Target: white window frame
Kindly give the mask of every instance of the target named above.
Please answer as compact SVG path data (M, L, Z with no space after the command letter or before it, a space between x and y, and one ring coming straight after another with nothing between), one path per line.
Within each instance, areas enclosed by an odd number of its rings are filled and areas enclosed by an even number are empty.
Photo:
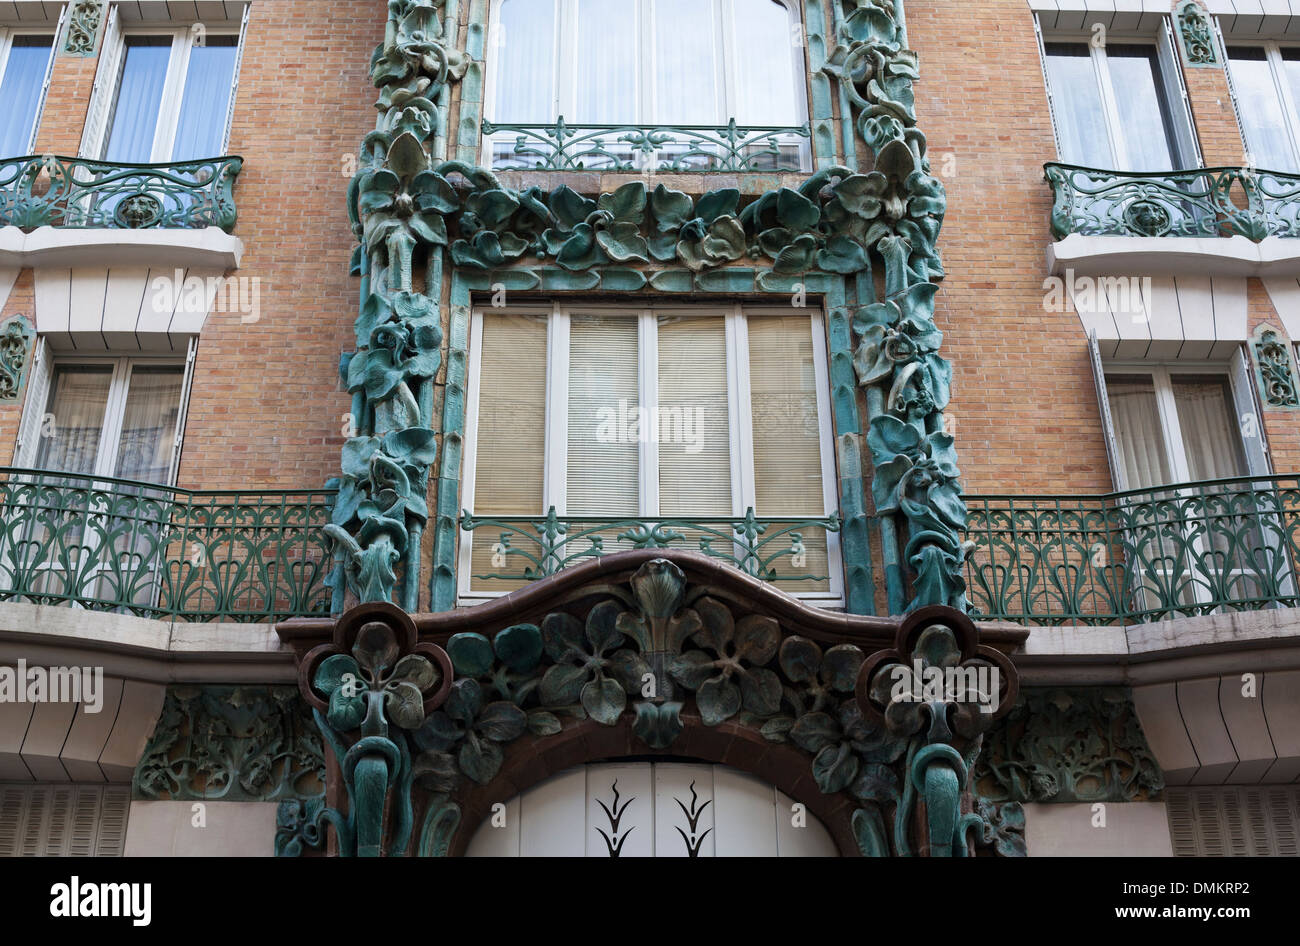
M551 77L553 114L538 116L531 121L539 125L554 123L560 115L570 121L575 120L578 96L578 0L553 0L556 4L555 73ZM638 114L621 123L628 125L681 125L670 117L652 122L651 117L656 115L654 0L628 0L637 4L636 93ZM737 96L736 59L741 50L735 34L734 0L719 0L715 6L716 49L720 54L715 66L715 82L724 115L716 124L720 127L734 117ZM795 100L798 113L795 124L807 124L809 111L806 65L803 46L791 43ZM503 56L490 52L485 90L485 117L491 121L497 118L498 73ZM802 24L802 15L796 0L773 0L785 8L793 26ZM489 37L500 35L501 2L494 2L490 14ZM483 160L491 161L492 139L485 137L483 143ZM509 133L502 133L498 140L510 139ZM806 164L807 158L801 151L801 161Z
M569 331L572 315L635 318L638 323L639 404L658 404L658 365L657 320L660 316L724 317L726 329L732 508L730 515L740 520L751 507L759 518L779 520L812 514L757 511L753 459L752 396L749 380L748 319L791 315L789 307L731 304L704 306L677 305L628 307L555 303L539 305L513 305L506 309L475 306L471 317L464 456L462 474L462 506L473 516L484 313L542 317L547 318L546 429L543 474L543 510L553 506L561 518L566 514ZM839 499L830 394L827 326L821 310L805 310L812 339L823 490L823 516L838 515ZM653 436L640 441L639 464L640 481L638 517L658 517L658 443ZM826 531L829 589L821 592L790 592L793 596L824 608L844 605L843 570L838 532ZM508 592L471 590L472 532L461 530L458 567L458 601L469 605L502 596Z
M1058 160L1065 163L1074 163L1063 154L1056 112L1058 94L1052 87L1048 67L1046 46L1055 43L1082 43L1087 46L1100 92L1104 122L1106 127L1113 169L1130 169L1124 123L1120 119L1116 95L1107 60L1106 47L1110 45L1146 45L1155 47L1159 68L1159 80L1169 106L1172 135L1175 140L1174 169L1202 167L1203 161L1178 57L1167 16L1155 33L1107 30L1105 44L1096 45L1091 30L1044 30L1038 25L1037 31L1043 78L1049 101L1049 108ZM1133 168L1137 171L1153 170L1149 168Z
M163 487L174 486L178 470L179 446L182 438L189 397L193 358L191 345L191 354L185 361L169 356L128 355L124 356L83 356L55 353L48 367L50 383L43 404L33 405L43 415L48 412L55 389L55 379L59 368L78 367L111 366L113 370L104 410L104 418L93 471L83 474L68 474L78 476L116 478L114 468L120 443L126 402L132 373L136 367L180 367L182 374L181 396L178 407L177 428L172 446L173 457L165 481L156 485ZM62 473L67 471L50 469L45 472Z
M50 51L29 137L26 154L31 154L35 149L35 145L41 122L54 61L56 57L59 32L52 33L48 27L12 27L0 26L0 82L2 82L7 69L13 41L16 37L29 36L49 37L51 41ZM22 155L0 155L0 159L20 156Z
M1245 104L1239 96L1231 76L1232 64L1229 51L1231 47L1263 48L1276 94L1283 113L1283 121L1291 148L1294 165L1300 169L1300 110L1285 75L1285 66L1281 54L1281 48L1300 49L1300 43L1291 43L1247 37L1233 38L1224 36L1223 55L1230 91L1238 120L1239 133L1243 144L1245 163L1253 163L1253 149L1246 136L1245 122L1241 120L1245 113Z
M171 44L167 72L159 104L159 111L149 163L171 163L174 149L191 50L197 45L192 27L132 25L122 28L117 41L120 45L118 71L112 80L108 113L101 141L98 146L98 157L102 158L109 146L126 55L128 38L139 36L170 36ZM236 67L232 75L231 85L224 110L223 142L229 139L232 105L238 80L243 38L239 23L221 23L205 30L204 39L220 36L236 38Z

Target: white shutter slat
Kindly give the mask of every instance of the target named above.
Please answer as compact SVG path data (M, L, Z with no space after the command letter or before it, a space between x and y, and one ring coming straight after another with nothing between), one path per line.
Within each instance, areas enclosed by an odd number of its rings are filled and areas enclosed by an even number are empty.
M1112 482L1116 490L1124 490L1124 482L1106 384L1104 369L1095 330L1089 332L1088 340L1090 361L1093 371L1103 428L1103 433L1112 476Z
M34 153L45 103L49 92L54 64L67 17L70 4L63 7L56 25L50 48L50 52L34 115L31 133L27 149L28 153Z
M1273 472L1263 425L1263 415L1256 388L1252 362L1243 343L1233 352L1230 368L1232 393L1246 457L1248 470L1251 475L1269 476Z
M38 337L33 356L33 362L28 373L26 398L19 427L13 465L25 468L33 466L38 451L42 421L48 401L51 376L50 363L45 337Z
M1296 856L1300 851L1297 839L1300 826L1300 786L1252 786L1187 789L1166 789L1165 798L1173 851L1176 856L1207 857L1237 856L1246 857Z
M176 425L176 430L167 481L167 485L175 485L178 475L189 403L191 393L198 342L198 336L193 336L188 339L186 362L181 390L181 397Z
M99 58L78 157L97 159L103 152L112 102L115 95L123 52L118 5L114 4L110 9L101 42Z
M126 829L130 804L130 790L126 785L100 788L101 798L98 827L93 856L122 856L125 847Z
M223 154L228 151L242 63L252 4L246 3L243 9L240 31L231 83L231 88L225 120L225 128L221 150Z
M0 785L0 857L17 856L119 856L123 855L130 802L130 787L125 785L107 786L83 784L47 785Z

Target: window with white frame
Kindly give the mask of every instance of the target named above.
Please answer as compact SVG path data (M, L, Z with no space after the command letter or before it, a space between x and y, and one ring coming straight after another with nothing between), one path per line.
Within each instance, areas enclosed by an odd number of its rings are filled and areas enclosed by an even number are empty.
M540 308L482 309L473 314L464 500L475 518L536 517L553 507L561 518L597 517L611 521L643 518L740 519L752 508L757 517L782 523L834 515L837 505L827 374L825 325L822 316L734 305L687 308L614 309L557 305ZM825 600L842 598L836 536L820 528L799 533L807 562L778 555L775 566L784 574L817 577L777 585L788 592ZM505 592L521 584L485 576L504 573L495 529L462 531L461 597ZM605 553L633 547L614 531L602 538ZM699 548L699 536L683 526L686 541L676 547ZM717 551L729 551L726 538L713 543ZM570 556L588 546L568 548Z
M797 126L806 122L805 66L798 8L791 0L502 0L496 7L489 35L491 71L485 116L495 123L543 125L563 117L568 124L724 126L732 118L742 125Z
M1262 44L1230 43L1227 47L1229 71L1247 153L1245 163L1261 169L1288 172L1300 172L1300 115L1297 111L1297 103L1300 99L1300 46L1286 46L1271 42Z
M1122 483L1124 489L1152 488L1177 483L1192 482L1248 475L1248 469L1230 376L1226 369L1217 371L1201 366L1108 366L1105 380Z
M6 112L4 121L0 123L0 159L28 155L34 150L36 132L51 65L54 38L52 34L0 27L0 100Z
M58 357L48 368L48 390L42 403L27 406L39 412L40 434L30 446L30 467L72 474L108 476L162 485L172 484L186 387L186 364L146 358L110 358L78 359Z
M1043 54L1060 159L1064 163L1125 171L1166 171L1198 165L1199 159L1178 70L1167 31L1152 39L1107 36L1103 43L1096 35L1048 35L1043 42Z

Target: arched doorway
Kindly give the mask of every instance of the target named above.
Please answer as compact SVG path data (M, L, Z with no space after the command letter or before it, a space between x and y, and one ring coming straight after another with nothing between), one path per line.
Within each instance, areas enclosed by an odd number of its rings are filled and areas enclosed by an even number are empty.
M577 766L549 778L504 803L480 823L467 848L467 856L675 857L752 856L838 856L836 845L827 829L810 813L779 789L747 773L726 766L690 761L628 761Z

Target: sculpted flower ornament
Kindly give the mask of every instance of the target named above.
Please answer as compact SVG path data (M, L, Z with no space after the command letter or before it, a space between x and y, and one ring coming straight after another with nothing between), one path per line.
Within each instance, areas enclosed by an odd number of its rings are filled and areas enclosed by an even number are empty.
M455 682L443 708L431 715L413 735L414 744L424 752L417 760L417 768L426 780L451 771L449 750L459 742L455 760L461 771L478 784L488 784L499 772L504 760L502 746L521 736L527 728L527 715L517 706L505 700L484 704L481 685L475 679L460 679Z
M776 655L780 639L779 626L774 618L752 614L736 622L726 605L705 596L694 606L702 623L690 638L703 649L689 651L672 661L670 671L673 678L694 692L704 725L715 726L737 714L742 708L759 716L771 716L780 710L781 684L776 674L764 666Z
M541 629L543 648L554 664L543 676L539 692L543 703L552 707L579 703L591 718L604 725L613 725L626 707L628 691L639 691L643 675L649 672L647 664L634 650L619 647L626 640L617 627L622 609L617 602L608 601L598 604L588 615L584 626L567 613L550 614L544 619Z

